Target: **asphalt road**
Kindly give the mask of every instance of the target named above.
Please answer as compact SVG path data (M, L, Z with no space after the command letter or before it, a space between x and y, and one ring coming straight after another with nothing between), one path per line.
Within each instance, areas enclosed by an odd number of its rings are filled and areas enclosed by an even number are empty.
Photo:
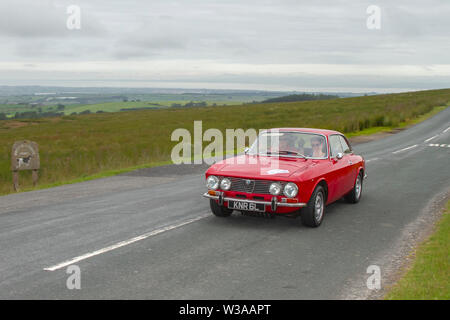
M0 299L7 299L233 299L327 299L364 296L367 266L375 264L380 265L383 276L392 256L410 226L415 224L421 228L429 222L424 214L431 198L448 190L450 179L450 107L436 116L407 130L380 140L358 145L354 149L366 158L368 179L365 183L360 203L353 205L340 201L327 207L323 224L317 229L304 228L298 219L266 219L235 214L229 218L216 218L210 213L208 201L200 196L205 191L203 173L206 166L169 166L143 170L119 176L49 189L0 197ZM69 290L66 285L69 274L65 273L70 264L79 266L81 274L81 289Z

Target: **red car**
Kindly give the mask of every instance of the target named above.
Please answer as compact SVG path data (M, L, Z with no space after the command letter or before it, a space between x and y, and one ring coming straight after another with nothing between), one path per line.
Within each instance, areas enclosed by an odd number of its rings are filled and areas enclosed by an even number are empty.
M365 162L362 156L354 154L346 137L340 132L328 130L303 128L280 128L262 131L251 147L244 150L246 154L223 160L214 164L206 171L206 184L208 191L203 196L210 199L210 206L214 215L221 217L230 216L234 210L244 212L257 212L271 216L280 215L292 217L300 216L303 224L310 227L318 227L323 219L325 206L343 197L351 203L356 203L360 200L365 172Z

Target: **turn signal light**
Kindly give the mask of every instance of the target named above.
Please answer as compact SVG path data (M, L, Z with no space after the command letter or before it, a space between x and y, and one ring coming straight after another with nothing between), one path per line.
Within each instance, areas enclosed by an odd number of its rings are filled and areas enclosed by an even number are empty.
M282 198L282 202L285 203L298 203L298 199L294 198Z
M216 196L216 191L212 190L208 190L208 194L214 196Z

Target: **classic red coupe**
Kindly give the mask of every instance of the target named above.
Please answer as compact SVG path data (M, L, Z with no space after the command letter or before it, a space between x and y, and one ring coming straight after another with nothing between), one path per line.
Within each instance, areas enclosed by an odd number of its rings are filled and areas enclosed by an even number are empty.
M320 226L324 216L325 206L343 197L350 203L357 203L361 197L363 182L366 177L365 170L365 161L362 156L354 154L346 137L340 132L328 130L304 128L279 128L262 131L251 147L246 149L244 154L217 162L206 171L206 185L208 190L203 196L210 199L210 206L213 214L220 217L230 216L234 209L243 213L255 212L271 216L280 215L290 217L300 216L303 224L310 227Z

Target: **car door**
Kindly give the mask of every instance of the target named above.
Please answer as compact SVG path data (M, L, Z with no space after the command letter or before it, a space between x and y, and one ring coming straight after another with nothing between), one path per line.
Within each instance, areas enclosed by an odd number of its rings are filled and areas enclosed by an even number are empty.
M339 153L343 154L343 148L338 135L329 135L330 153L330 163L331 169L329 174L328 189L328 201L332 202L342 197L344 190L343 184L345 180L345 176L347 168L346 162L342 159L338 159L337 156Z
M352 158L354 158L353 153L349 144L345 137L341 135L339 135L339 137L342 147L344 155L342 159L345 163L347 167L345 170L344 177L343 176L344 181L342 182L345 190L344 192L351 190L353 188L356 178L356 168L357 164L355 160Z

